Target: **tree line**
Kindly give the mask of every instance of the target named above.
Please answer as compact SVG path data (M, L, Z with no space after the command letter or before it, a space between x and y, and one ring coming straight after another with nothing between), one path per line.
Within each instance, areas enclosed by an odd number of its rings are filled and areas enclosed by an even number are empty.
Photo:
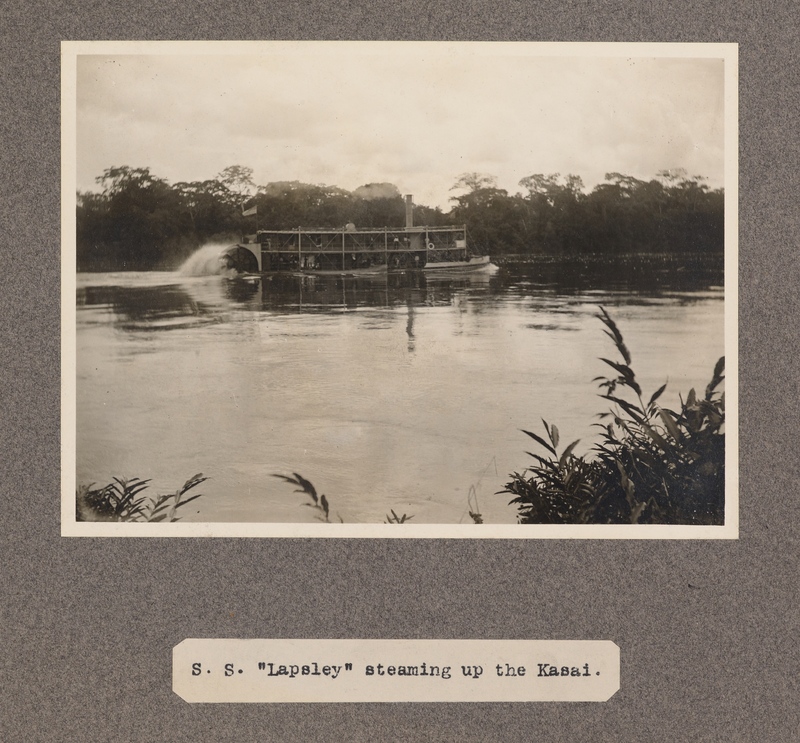
M77 269L85 271L173 269L200 246L211 241L235 241L256 231L256 225L266 229L337 228L351 222L359 228L402 227L405 223L405 205L400 191L391 183L370 183L351 191L332 186L286 181L255 185L251 168L233 165L209 180L170 184L146 168L109 167L96 179L101 191L77 193ZM689 177L684 171L662 171L648 182L618 173L607 173L605 181L587 193L578 175L536 174L523 178L515 195L497 187L494 176L478 173L463 173L453 186L450 212L415 203L414 224L436 226L465 223L474 251L495 256L575 255L583 253L621 254L678 252L723 253L724 197L722 189L710 189L700 176Z

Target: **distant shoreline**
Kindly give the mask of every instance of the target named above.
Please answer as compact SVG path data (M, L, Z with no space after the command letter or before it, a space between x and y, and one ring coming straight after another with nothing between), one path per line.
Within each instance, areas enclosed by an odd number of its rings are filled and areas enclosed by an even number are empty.
M721 270L724 265L724 252L715 252L700 251L675 253L665 252L648 252L613 254L597 252L588 253L562 254L514 254L492 255L491 260L497 265L535 264L594 263L612 264L649 263L702 263L708 266L718 266Z

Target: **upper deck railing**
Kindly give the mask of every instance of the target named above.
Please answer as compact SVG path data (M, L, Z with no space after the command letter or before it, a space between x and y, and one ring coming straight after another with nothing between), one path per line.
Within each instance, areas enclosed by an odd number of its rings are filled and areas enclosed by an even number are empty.
M263 251L274 252L290 251L297 252L339 252L343 250L351 252L399 252L466 249L466 225L438 227L418 226L407 228L379 228L357 229L306 228L302 227L286 230L258 230L256 241Z

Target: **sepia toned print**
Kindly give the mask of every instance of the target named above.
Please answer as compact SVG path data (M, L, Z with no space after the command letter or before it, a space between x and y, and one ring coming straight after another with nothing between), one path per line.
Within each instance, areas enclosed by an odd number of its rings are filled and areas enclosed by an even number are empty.
M62 532L66 535L537 538L736 538L738 528L736 413L736 45L346 42L190 43L85 42L63 44L64 138L63 229L64 430Z

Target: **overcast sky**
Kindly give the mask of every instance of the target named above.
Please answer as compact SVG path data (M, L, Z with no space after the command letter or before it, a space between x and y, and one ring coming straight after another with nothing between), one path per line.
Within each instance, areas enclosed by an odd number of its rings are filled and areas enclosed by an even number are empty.
M253 168L257 185L285 179L333 185L351 190L365 183L389 181L420 203L447 208L452 186L461 173L475 171L497 176L499 186L515 193L520 179L534 173L575 173L591 188L613 171L648 179L660 170L683 168L691 175L707 176L710 187L723 186L723 64L721 59L631 57L605 56L547 56L547 48L516 44L375 44L302 42L248 46L247 53L226 54L158 54L79 55L77 66L77 189L96 190L95 178L110 166L147 167L170 182L210 179L233 163Z

